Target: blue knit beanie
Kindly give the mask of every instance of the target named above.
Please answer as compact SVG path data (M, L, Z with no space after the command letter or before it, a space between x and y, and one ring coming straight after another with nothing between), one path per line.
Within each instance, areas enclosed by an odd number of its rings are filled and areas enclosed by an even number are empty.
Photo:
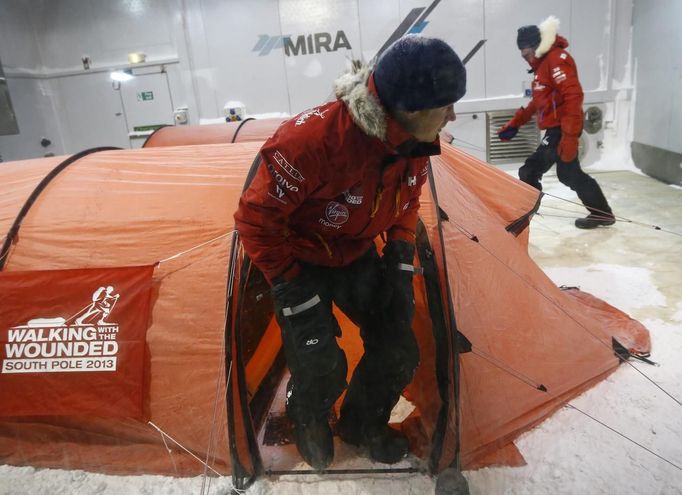
M466 71L460 59L451 47L440 39L430 38L411 33L397 40L379 57L374 70L374 80L379 97L383 105L389 110L414 111L437 108L456 102L466 93Z
M538 26L534 25L521 26L517 31L517 46L520 50L525 48L529 48L536 49L539 45L541 41L541 34Z

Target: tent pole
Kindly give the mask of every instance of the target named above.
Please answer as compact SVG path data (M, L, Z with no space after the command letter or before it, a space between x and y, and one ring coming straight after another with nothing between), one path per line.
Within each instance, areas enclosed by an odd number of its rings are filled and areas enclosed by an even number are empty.
M451 290L448 276L444 277L448 308L450 328L450 347L452 359L454 404L454 412L456 429L455 452L454 456L448 467L438 475L435 495L469 495L468 483L461 472L461 448L460 439L461 435L460 422L460 403L459 342L458 333ZM429 159L428 176L432 196L437 213L437 228L440 244L439 248L442 254L442 269L447 275L447 263L445 257L445 248L442 229L442 220L448 216L444 212L441 216L441 209L439 205L431 161Z

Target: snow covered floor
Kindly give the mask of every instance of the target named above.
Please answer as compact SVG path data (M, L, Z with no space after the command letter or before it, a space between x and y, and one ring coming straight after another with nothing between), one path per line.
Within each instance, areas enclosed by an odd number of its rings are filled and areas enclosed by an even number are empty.
M682 407L652 382L682 402L682 237L624 220L613 227L583 232L573 227L573 219L584 214L580 207L545 196L539 215L532 221L530 254L558 285L574 285L601 298L638 319L651 331L653 346L652 358L659 367L637 362L623 367L570 404L633 440L636 445L570 406L565 408L534 429L516 441L528 464L519 468L487 468L466 473L472 495L553 494L649 494L682 495ZM40 470L0 466L0 495L123 494L137 495L228 494L231 486L229 478L207 480L147 476L127 477L98 475L76 471ZM631 171L601 171L591 168L618 216L682 234L682 191ZM251 495L324 494L383 494L400 495L433 493L435 481L425 475L392 475L363 476L293 476L260 480L246 492ZM576 201L575 195L548 173L544 181L546 193ZM365 460L360 467L373 467Z
M546 196L531 229L530 254L557 285L576 286L601 298L639 320L650 330L652 339L652 358L659 366L635 362L632 367L624 365L608 378L572 402L575 407L628 437L642 446L637 446L576 410L566 407L515 442L529 464L521 468L488 468L466 473L472 494L682 494L682 406L654 385L652 380L678 401L682 399L682 237L633 223L621 222L610 228L584 232L573 227L573 219L584 214L583 208ZM599 182L617 215L682 234L682 191L630 171L603 171L587 169ZM574 193L558 182L555 176L548 174L543 182L545 193L577 201ZM660 459L643 447L666 459Z

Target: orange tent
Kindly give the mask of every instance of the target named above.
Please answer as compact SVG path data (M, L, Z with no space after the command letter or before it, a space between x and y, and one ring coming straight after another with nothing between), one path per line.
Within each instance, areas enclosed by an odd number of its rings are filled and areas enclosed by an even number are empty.
M200 125L163 126L153 132L144 143L143 147L156 147L201 144L214 144L257 141L261 142L273 133L285 119L281 118L272 118L262 119L248 118L242 121L234 121L218 124Z
M111 405L111 415L84 413L57 414L44 395L26 396L42 406L40 414L0 416L0 463L130 474L149 473L178 475L231 474L238 489L265 470L279 471L299 460L292 446L266 440L283 412L282 385L286 380L277 325L273 318L268 285L243 253L232 217L260 142L236 143L85 152L73 158L57 157L5 163L0 166L0 231L7 233L0 255L0 320L15 329L0 328L3 361L22 331L33 331L33 346L41 339L29 322L9 320L11 294L24 288L2 283L22 276L28 285L37 274L54 273L58 282L84 270L153 266L141 388L143 398L140 415L116 416L117 398L107 389L97 390L97 399ZM576 289L561 290L551 282L527 254L528 220L539 204L539 193L502 172L446 144L442 154L432 160L428 184L424 185L416 262L424 268L424 277L415 277L416 313L414 328L420 347L421 363L413 383L404 392L416 409L401 425L411 439L412 452L426 460L433 473L460 462L464 469L498 463L517 464L523 461L511 441L615 369L619 362L612 349L612 338L635 352L648 352L650 344L646 329L613 307ZM349 355L349 374L362 349L357 329L339 313L343 334L341 344ZM102 312L101 291L93 294L92 306L105 325L117 318L118 306ZM50 333L88 331L88 323L72 326L61 319ZM39 284L36 295L47 301L56 296ZM50 376L60 380L83 373L56 373ZM56 305L50 314L37 313L30 318L59 315ZM18 374L0 374L0 380L15 380ZM41 372L23 374L27 384ZM268 448L281 455L262 456ZM48 325L41 319L33 319L33 325Z

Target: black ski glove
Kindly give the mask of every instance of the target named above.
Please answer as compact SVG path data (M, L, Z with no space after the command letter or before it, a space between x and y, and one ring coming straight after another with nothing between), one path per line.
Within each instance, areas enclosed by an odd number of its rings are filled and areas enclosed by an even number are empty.
M414 291L412 282L414 271L414 260L415 246L407 241L395 240L387 243L384 248L382 260L384 281L381 297L382 306L387 313L388 320L396 324L402 324L410 326L414 315Z
M332 312L332 303L327 291L324 275L316 267L308 266L303 268L298 276L290 281L273 280L272 297L277 319L281 329L283 346L287 364L297 384L307 393L316 394L318 398L324 398L322 410L328 411L346 386L346 362L344 353L338 346L336 339L341 333L338 323ZM300 418L309 413L316 414L320 411L299 410L293 413Z
M275 308L278 314L288 317L301 313L320 303L319 290L319 282L310 274L310 269L306 268L301 270L299 274L292 280L286 281L280 277L273 279L272 295Z

